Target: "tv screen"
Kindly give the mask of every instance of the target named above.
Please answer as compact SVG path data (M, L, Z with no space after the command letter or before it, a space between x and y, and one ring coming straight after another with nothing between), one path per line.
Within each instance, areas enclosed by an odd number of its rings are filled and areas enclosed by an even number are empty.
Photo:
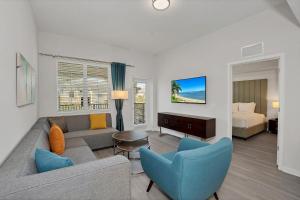
M171 99L172 103L185 103L202 104L206 104L206 76L201 76L203 77L198 77L186 79L174 80L171 83Z

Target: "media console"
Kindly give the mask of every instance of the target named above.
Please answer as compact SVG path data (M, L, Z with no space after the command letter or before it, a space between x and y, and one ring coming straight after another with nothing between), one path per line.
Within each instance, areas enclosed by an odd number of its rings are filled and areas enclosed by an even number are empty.
M198 116L182 114L166 112L162 113L158 113L158 125L160 128L160 135L161 133L161 129L162 127L180 132L185 133L185 136L190 135L196 136L201 138L203 139L207 139L215 136L216 123L216 119L214 118Z

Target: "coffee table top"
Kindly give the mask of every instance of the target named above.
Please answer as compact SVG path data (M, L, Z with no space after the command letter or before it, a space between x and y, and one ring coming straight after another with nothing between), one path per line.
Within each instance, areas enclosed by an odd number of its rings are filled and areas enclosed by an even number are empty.
M150 135L145 131L121 131L123 132L114 133L112 136L115 140L127 142L132 142L144 139L148 137Z

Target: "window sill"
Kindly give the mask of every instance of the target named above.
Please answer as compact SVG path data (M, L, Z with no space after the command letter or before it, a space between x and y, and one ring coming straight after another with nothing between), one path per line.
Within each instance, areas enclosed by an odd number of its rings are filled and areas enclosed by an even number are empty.
M75 115L86 114L101 113L111 113L111 109L103 109L99 110L85 110L69 111L61 111L57 110L57 113L60 115Z

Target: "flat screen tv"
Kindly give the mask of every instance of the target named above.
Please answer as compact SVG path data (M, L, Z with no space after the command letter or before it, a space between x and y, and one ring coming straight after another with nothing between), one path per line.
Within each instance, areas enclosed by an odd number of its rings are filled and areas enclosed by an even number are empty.
M183 103L202 104L206 104L206 76L202 76L200 77L190 78L186 79L174 80L171 83L171 99L172 103Z

